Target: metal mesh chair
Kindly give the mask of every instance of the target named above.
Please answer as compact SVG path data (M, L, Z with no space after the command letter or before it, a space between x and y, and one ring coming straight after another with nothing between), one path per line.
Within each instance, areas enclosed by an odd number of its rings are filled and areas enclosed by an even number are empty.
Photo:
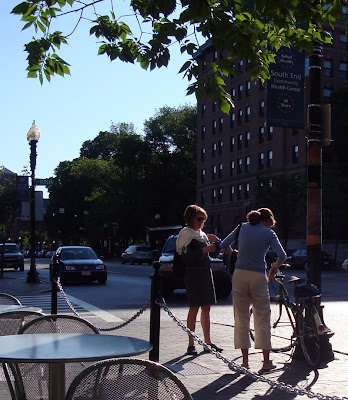
M57 314L59 315L45 315L24 325L21 329L19 333L24 334L57 333L72 333L99 334L98 330L89 322L83 319L74 316ZM21 396L26 400L48 400L49 396L49 389L48 385L49 379L49 368L48 364L42 363L17 363L18 373L21 378ZM65 363L66 387L68 387L76 376L91 363L76 362L76 363Z
M0 305L21 305L21 302L15 297L9 294L5 293L0 293Z
M159 400L181 400L192 400L191 395L181 381L177 378L175 374L161 364L145 360L133 359L112 359L96 363L80 373L73 381L67 393L66 400Z
M31 311L17 310L19 311L12 311L4 312L0 314L0 336L9 335L13 335L17 334L22 326L27 322L34 320L34 319L43 315L42 313ZM18 376L15 367L11 364L2 364L2 368L0 370L0 381L7 382L8 387L12 400L19 398L18 394L21 389L18 385Z

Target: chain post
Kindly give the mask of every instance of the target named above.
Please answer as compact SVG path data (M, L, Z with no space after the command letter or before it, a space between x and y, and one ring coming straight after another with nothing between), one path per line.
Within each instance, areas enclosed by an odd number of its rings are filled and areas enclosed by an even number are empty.
M153 262L154 274L150 276L151 282L151 295L150 318L150 343L152 344L152 348L149 354L149 358L151 361L158 362L159 360L159 349L160 327L160 311L161 307L157 302L160 296L161 277L159 271L160 267L160 263L157 261Z
M58 313L57 308L57 296L58 294L57 281L59 266L58 260L55 260L52 265L51 274L51 314L56 314Z

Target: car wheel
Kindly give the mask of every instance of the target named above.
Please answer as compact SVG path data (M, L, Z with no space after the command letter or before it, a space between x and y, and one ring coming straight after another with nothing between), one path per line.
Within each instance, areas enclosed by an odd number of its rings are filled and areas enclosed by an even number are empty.
M24 264L20 266L20 271L24 271Z
M231 275L227 272L226 271L222 273L214 276L214 281L217 299L221 299L223 300L229 297L230 294L232 289L232 279Z
M134 265L134 259L131 259L131 265Z
M15 268L14 266L14 270L17 270L18 269L17 265Z
M122 260L122 264L125 264L125 260L123 258Z
M170 283L171 282L167 282L164 280L162 280L161 291L161 296L165 299L166 299L172 295L174 291L174 289Z

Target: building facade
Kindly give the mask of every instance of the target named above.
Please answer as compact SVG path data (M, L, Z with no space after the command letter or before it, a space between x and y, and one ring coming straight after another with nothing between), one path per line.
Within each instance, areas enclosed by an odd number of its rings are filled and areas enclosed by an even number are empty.
M245 60L239 60L239 75L230 76L225 79L226 87L230 92L235 105L228 115L221 111L218 102L205 98L199 99L197 105L197 202L207 210L209 217L206 226L207 231L215 232L223 237L231 231L240 221L244 221L247 212L254 207L269 206L258 201L256 195L257 189L262 185L272 185L273 180L277 177L289 178L296 177L306 178L307 140L305 130L269 126L265 125L267 83L263 85L257 81L252 81L245 68ZM323 48L321 85L322 103L330 103L333 95L339 88L348 87L348 45L343 26L338 26L331 33L334 43ZM290 239L304 239L306 228L305 210L287 233ZM208 66L222 56L210 45L202 47L201 55L204 65ZM308 59L306 59L306 73L308 73ZM307 105L308 99L308 90L306 89ZM279 230L280 238L283 234Z

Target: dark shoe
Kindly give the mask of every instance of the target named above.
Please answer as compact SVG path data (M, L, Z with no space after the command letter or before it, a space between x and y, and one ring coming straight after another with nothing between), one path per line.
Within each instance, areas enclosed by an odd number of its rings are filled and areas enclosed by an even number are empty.
M190 355L196 355L198 354L196 349L194 345L190 345L192 346L188 346L187 350L187 354Z
M216 346L216 345L212 343L207 346L209 346L213 349L214 349L218 352L222 352L223 350L223 349ZM208 349L204 348L204 352L208 352L207 353L211 351Z

